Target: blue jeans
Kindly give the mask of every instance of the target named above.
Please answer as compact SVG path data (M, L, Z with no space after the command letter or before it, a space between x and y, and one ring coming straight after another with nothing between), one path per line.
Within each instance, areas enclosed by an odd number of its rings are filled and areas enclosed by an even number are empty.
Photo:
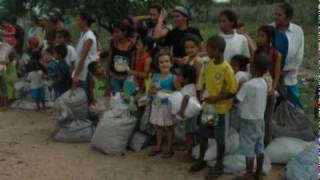
M287 91L288 95L288 99L291 103L297 107L301 108L302 110L303 108L303 106L299 98L300 95L299 90L297 84L296 85L288 86L286 86Z
M110 74L110 78L112 93L115 94L118 92L122 91L123 90L123 86L125 81L125 79L120 79L114 76L111 76Z

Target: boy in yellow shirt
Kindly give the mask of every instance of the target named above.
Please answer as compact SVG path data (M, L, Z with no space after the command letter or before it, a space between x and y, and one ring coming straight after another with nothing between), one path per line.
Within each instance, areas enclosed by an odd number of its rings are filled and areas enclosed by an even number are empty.
M236 94L238 87L232 68L228 62L224 58L224 52L226 44L223 38L219 36L212 36L207 42L207 54L210 59L204 66L203 76L205 84L204 91L205 97L203 97L203 111L201 117L201 121L199 129L200 147L200 159L190 168L190 172L196 172L207 166L204 160L204 156L208 145L208 138L215 138L217 145L217 159L216 166L206 175L206 179L217 177L223 173L223 158L225 150L225 114L231 109L232 103L232 97Z

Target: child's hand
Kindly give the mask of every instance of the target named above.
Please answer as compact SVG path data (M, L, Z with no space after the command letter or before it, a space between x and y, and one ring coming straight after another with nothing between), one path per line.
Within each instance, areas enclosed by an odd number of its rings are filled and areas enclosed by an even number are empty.
M180 110L177 115L184 119L185 117L184 113Z
M204 99L204 101L210 104L212 104L216 103L218 99L217 100L217 96L208 96L208 97Z

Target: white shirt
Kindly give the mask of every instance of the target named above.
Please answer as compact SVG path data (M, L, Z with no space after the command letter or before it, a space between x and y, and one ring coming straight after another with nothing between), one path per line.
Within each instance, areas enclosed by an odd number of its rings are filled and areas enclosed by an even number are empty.
M239 84L241 84L249 80L250 78L250 74L248 72L244 71L238 71L235 75L236 79Z
M219 35L220 36L224 39L226 43L226 47L224 53L224 57L229 63L231 59L231 58L236 55L243 55L249 58L250 58L250 55L248 42L245 36L234 32L234 34L225 34L221 32Z
M241 118L250 120L254 120L261 119L264 117L264 113L266 108L267 98L267 85L265 81L262 77L258 78L254 78L244 83L236 96L236 98L240 101L239 105Z
M36 89L42 87L44 85L44 81L43 76L44 75L42 71L40 70L36 71L33 71L29 72L28 76L27 77L27 78L30 82L30 88L32 89Z
M68 45L67 48L68 52L67 53L66 59L65 57L66 62L68 65L70 67L72 63L76 61L78 58L77 52L76 51L74 47L70 45Z
M189 85L185 85L181 90L181 93L184 95L188 95L190 97L197 97L196 90L196 86L193 84L187 84Z
M80 74L80 80L82 81L86 81L88 72L88 66L91 62L96 61L97 53L97 47L96 38L94 34L91 30L87 30L89 31L82 33L79 40L77 45L76 50L78 57L82 56L81 55L81 53L84 43L88 40L92 40L92 44L90 49L85 60L84 66L81 73ZM80 61L80 58L77 58L75 65L76 69Z
M303 60L304 52L304 35L303 31L301 27L293 23L290 23L289 26L288 30L285 32L288 39L288 52L285 60L285 64L283 69L284 73L284 81L286 85L296 85L298 82L297 78L298 74L298 70ZM275 23L270 24L275 27Z

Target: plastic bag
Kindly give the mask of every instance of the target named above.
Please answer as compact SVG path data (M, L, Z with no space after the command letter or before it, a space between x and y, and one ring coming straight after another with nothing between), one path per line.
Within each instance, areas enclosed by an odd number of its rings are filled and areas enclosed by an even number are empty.
M135 132L132 137L129 144L130 149L136 152L137 152L141 151L145 144L147 140L147 139L146 135L140 132Z
M272 163L286 164L292 158L304 150L309 144L309 143L303 140L295 138L287 137L280 137L275 139L269 144L265 150L265 154L271 158Z
M82 88L78 88L72 92L71 90L70 90L66 92L61 96L57 99L61 99L67 107L69 107L72 112L75 119L86 119L88 115L88 103L87 96L85 92Z
M318 146L316 142L313 142L312 144L308 146L305 150L294 157L290 160L286 167L285 177L289 180L315 180L319 179L318 174L318 168L317 170L318 164L318 159L317 152L318 152L317 148Z
M93 146L107 154L112 155L121 155L125 153L127 145L134 130L136 123L136 117L132 116L127 112L123 111L123 112L119 114L114 114L113 110L108 110L110 111L105 112L99 122L95 132L91 141Z
M53 135L53 140L61 142L72 142L76 143L81 142L90 142L90 141L95 129L93 124L92 121L84 119L85 120L82 120L76 119L66 124L54 134Z
M200 113L201 109L201 106L197 99L194 97L190 97L184 114L186 118L191 118L196 116ZM184 95L180 92L175 92L171 94L170 94L168 98L172 108L171 110L172 114L176 115L179 111L180 110Z
M229 173L242 173L246 171L246 158L245 156L236 154L237 155L228 155L224 157L224 163L223 161L224 168L224 172ZM271 171L272 167L270 158L268 156L264 156L263 169L263 174L266 175ZM211 161L207 163L210 166L214 167L215 163L215 161ZM254 167L255 169L257 164L257 163L255 158Z
M314 137L311 124L307 117L302 110L296 107L291 103L287 100L282 100L276 108L271 122L272 135L275 137L285 136L289 137L293 137L301 139L308 141L311 141Z

